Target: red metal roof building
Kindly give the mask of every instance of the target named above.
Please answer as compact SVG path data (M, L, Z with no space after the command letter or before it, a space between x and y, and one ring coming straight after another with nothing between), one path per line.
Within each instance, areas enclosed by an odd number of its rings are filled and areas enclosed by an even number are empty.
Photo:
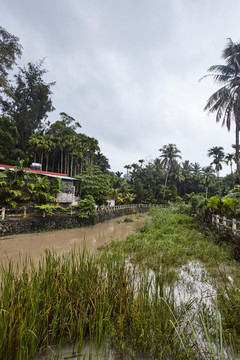
M62 192L57 195L57 200L58 198L59 203L63 203L72 204L75 202L75 190L74 181L78 181L74 178L70 177L66 174L62 173L58 173L39 170L34 169L30 168L25 168L23 169L27 172L34 173L37 175L42 176L46 176L52 178L60 178L65 186L63 187ZM7 169L7 168L14 171L16 167L11 165L0 164L0 171L3 171Z
M24 170L28 172L37 173L35 174L43 175L51 177L57 177L62 179L76 181L76 179L68 176L67 174L61 173L50 172L46 171L38 170L30 168L25 168ZM17 167L16 166L0 164L0 170L4 170L3 171L8 168L11 170L13 170Z

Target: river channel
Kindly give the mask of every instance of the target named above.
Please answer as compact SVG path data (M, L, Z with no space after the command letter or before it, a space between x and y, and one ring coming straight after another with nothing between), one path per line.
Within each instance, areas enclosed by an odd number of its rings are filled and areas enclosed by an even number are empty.
M16 262L20 256L24 258L26 256L30 257L37 262L46 249L49 249L59 253L67 251L74 247L81 250L85 248L90 252L94 252L98 248L104 244L113 240L123 240L130 234L144 223L148 215L130 215L116 218L105 222L90 226L79 228L30 234L24 234L1 237L0 240L0 261L3 265L7 264L9 259ZM130 217L132 221L128 222L123 220Z

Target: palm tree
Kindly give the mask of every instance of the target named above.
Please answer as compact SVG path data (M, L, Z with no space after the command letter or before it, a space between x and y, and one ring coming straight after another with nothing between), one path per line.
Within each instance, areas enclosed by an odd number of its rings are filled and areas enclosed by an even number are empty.
M121 176L123 173L119 171L115 172L115 174L117 178L121 178Z
M208 191L209 185L213 182L214 178L214 170L211 165L210 166L204 167L202 168L201 175L201 179L205 187L205 196L207 199L208 195Z
M176 145L174 144L167 144L169 145L164 145L163 148L162 148L158 150L162 153L160 156L163 160L162 159L162 164L166 170L166 174L164 187L163 200L165 197L165 193L167 185L169 174L173 171L174 167L174 166L177 162L176 159L179 158L181 159L181 156L178 154L182 152L181 151L177 149Z
M129 174L129 170L131 169L131 165L125 165L124 168L126 168L127 172L126 177L128 181L130 177Z
M214 164L215 165L215 169L217 174L217 178L219 179L219 173L221 169L222 171L222 164L224 160L225 155L223 149L224 148L220 146L220 147L215 146L215 147L210 148L208 151L208 156L211 157L212 155L213 159L213 160L211 164L212 165Z
M196 162L192 164L192 171L194 175L198 175L200 173L201 169L200 164L197 162Z
M193 182L193 186L194 192L198 192L200 183L201 181L201 168L199 163L197 162L196 162L192 164L192 168Z
M37 159L37 153L39 149L40 147L41 149L41 134L39 133L35 133L31 135L28 141L29 148L34 152L34 163L36 163Z
M223 51L222 56L226 63L225 65L213 65L207 70L211 74L204 76L211 76L215 82L223 86L212 95L208 100L204 110L208 110L211 113L216 113L216 121L218 122L222 119L222 126L226 125L227 129L230 130L232 121L235 123L235 155L239 180L240 180L239 146L240 113L240 43L235 43L229 38L227 44Z
M183 184L184 194L188 190L191 183L192 175L192 165L189 160L185 160L181 165L182 168L180 174L183 176L184 180Z
M93 165L93 158L96 151L100 151L100 146L99 148L98 140L97 140L94 138L90 138L88 139L89 153L89 164L90 166Z
M231 171L231 175L233 172L232 167L234 159L235 159L235 155L231 153L229 153L225 155L225 159L224 159L226 164L229 165L230 165Z

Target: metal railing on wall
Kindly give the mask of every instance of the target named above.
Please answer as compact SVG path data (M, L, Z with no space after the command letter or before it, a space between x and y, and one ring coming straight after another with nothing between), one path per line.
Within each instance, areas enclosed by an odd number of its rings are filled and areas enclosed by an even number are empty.
M216 228L220 231L228 231L236 235L240 234L240 221L238 221L235 219L228 219L225 217L221 217L218 215L212 214L212 225L218 227Z
M6 208L4 208L6 207L0 208L0 220L12 219L16 219L34 217L40 216L40 214L36 212L36 208L32 207ZM134 209L139 208L137 209L145 208L149 208L157 206L159 206L155 204L131 204L127 205L121 205L109 206L111 205L105 206L97 206L96 210L99 213L105 212L114 211L125 209ZM74 207L68 207L70 208L63 212L57 210L56 215L60 214L65 215L65 214L70 215L76 215L78 210Z

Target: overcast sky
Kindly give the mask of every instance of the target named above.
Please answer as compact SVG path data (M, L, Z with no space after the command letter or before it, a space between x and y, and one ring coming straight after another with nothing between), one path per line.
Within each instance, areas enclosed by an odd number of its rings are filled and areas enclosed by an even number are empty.
M214 115L209 115L203 110L209 96L218 88L210 78L199 81L211 65L223 63L221 56L227 37L236 42L240 41L240 0L65 0L0 0L0 25L19 38L23 48L23 55L19 64L24 67L29 62L36 62L45 57L45 67L48 71L45 81L56 81L53 91L52 100L56 110L48 115L51 122L58 120L60 112L65 112L81 123L83 133L98 140L102 152L109 160L112 171L123 171L124 165L136 162L141 158L147 161L160 155L159 149L170 143L174 143L182 153L183 160L199 162L201 166L209 165L211 160L207 157L207 150L214 146L223 146L226 153L232 151L231 145L234 141L234 132L229 132L216 123Z

